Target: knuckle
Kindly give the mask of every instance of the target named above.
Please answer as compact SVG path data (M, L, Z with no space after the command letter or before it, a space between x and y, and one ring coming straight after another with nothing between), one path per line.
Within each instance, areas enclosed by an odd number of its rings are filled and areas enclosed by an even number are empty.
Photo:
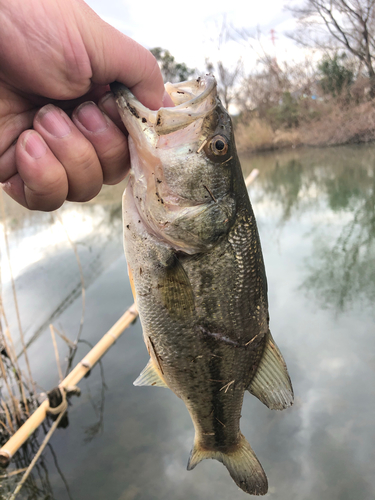
M128 158L128 149L125 141L120 143L116 143L112 144L101 151L99 155L100 162L102 163L121 162L126 163Z
M88 141L82 141L80 145L74 149L74 154L70 154L70 157L66 159L66 163L70 166L70 171L78 171L82 174L91 173L91 170L96 168L99 162L97 154L92 144Z
M126 145L122 144L117 145L103 152L100 156L100 161L102 166L103 172L103 182L106 184L116 184L124 178L128 171L130 167L130 162L128 149Z

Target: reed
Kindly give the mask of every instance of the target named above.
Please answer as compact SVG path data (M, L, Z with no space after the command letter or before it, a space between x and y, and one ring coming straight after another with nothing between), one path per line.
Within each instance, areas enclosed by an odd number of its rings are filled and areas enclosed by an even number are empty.
M0 262L9 267L12 289L13 300L18 326L18 338L21 344L26 367L26 373L21 370L14 344L15 335L10 329L2 297L1 265L0 269L0 406L0 448L20 428L27 419L40 405L35 383L33 379L23 331L15 282L12 270L7 219L2 189L0 189L0 218L3 229L3 235L6 251L4 256L0 254ZM69 349L68 363L66 375L69 372L84 325L85 303L85 286L82 268L76 245L70 237L68 232L59 213L55 212L52 216L52 220L58 220L75 255L81 282L82 312L76 340L73 342L57 330L54 326L50 325L51 335L55 353L57 367L60 381L64 379L57 348L55 332L65 341Z
M21 323L16 290L11 266L6 217L2 189L0 195L1 220L3 228L3 233L6 250L5 264L9 266L12 285L13 297L19 330L19 336L23 348L23 352L27 369L27 377L20 367L19 362L15 353L13 337L8 324L7 316L4 309L2 295L1 266L0 269L0 392L0 444L6 441L24 422L38 405L35 383L32 378L30 366L25 345L23 332ZM0 255L1 262L4 256Z
M15 281L12 270L7 219L2 191L0 188L0 220L3 230L3 238L5 250L4 254L0 254L0 389L0 447L14 436L20 428L40 405L38 397L36 384L33 379L23 331ZM40 431L37 431L19 451L14 458L13 469L0 475L0 499L7 498L12 489L12 479L26 470L39 447L39 437ZM34 472L29 478L25 487L29 498L53 498L52 490L49 482L47 468L42 457L36 466ZM18 332L12 331L9 325L7 314L4 306L1 269L5 266L9 268L12 290L12 295L18 328ZM22 348L21 354L24 358L26 370L22 370L15 349L15 341L20 341Z
M5 241L7 258L10 272L12 287L14 303L19 331L19 334L25 359L27 370L32 386L33 394L36 395L36 390L35 383L32 378L30 365L25 342L24 337L21 321L16 290L13 274L10 255L8 236L7 222L6 217L5 211L3 190L1 188L0 193L0 202L2 221L4 232L4 239ZM25 408L28 414L29 412L27 404L27 400L23 400L26 406Z

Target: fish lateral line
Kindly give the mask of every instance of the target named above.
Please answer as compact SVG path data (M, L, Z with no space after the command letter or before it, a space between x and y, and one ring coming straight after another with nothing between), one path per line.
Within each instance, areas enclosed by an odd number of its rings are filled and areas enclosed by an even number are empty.
M263 333L261 333L255 336L255 337L245 344L241 344L220 333L212 332L200 325L199 326L200 332L218 341L221 341L227 344L237 348L245 348L249 347L254 340L261 335L263 335Z

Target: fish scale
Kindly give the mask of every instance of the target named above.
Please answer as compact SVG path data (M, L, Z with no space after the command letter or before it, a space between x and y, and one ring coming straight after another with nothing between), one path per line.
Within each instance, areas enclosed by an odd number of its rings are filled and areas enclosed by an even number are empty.
M256 456L239 429L244 394L247 389L271 409L284 409L293 403L293 392L285 362L270 333L267 294L267 284L258 232L236 151L231 121L217 96L216 83L211 75L202 79L165 86L177 106L153 111L146 108L121 84L112 85L122 119L129 132L129 146L132 165L128 184L123 197L124 247L150 361L134 384L167 387L184 401L194 424L195 438L188 464L189 471L205 458L213 458L223 463L238 486L250 494L266 494L268 485L266 476Z

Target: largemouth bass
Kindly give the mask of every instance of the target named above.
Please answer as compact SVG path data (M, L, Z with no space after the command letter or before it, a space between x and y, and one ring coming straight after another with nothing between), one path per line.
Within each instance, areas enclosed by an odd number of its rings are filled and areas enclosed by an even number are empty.
M175 84L166 84L166 89L177 107L152 111L146 108L120 83L111 84L122 119L129 133L131 169L123 200L124 242L130 277L143 329L144 340L151 359L134 384L168 387L183 400L191 416L195 430L195 438L188 464L189 471L205 458L213 458L223 463L238 486L247 493L261 495L267 492L267 478L251 447L241 432L239 425L244 394L247 389L271 409L284 409L293 403L293 392L285 362L270 333L267 294L267 283L258 231L236 151L231 119L218 98L215 79L211 75L197 80Z

